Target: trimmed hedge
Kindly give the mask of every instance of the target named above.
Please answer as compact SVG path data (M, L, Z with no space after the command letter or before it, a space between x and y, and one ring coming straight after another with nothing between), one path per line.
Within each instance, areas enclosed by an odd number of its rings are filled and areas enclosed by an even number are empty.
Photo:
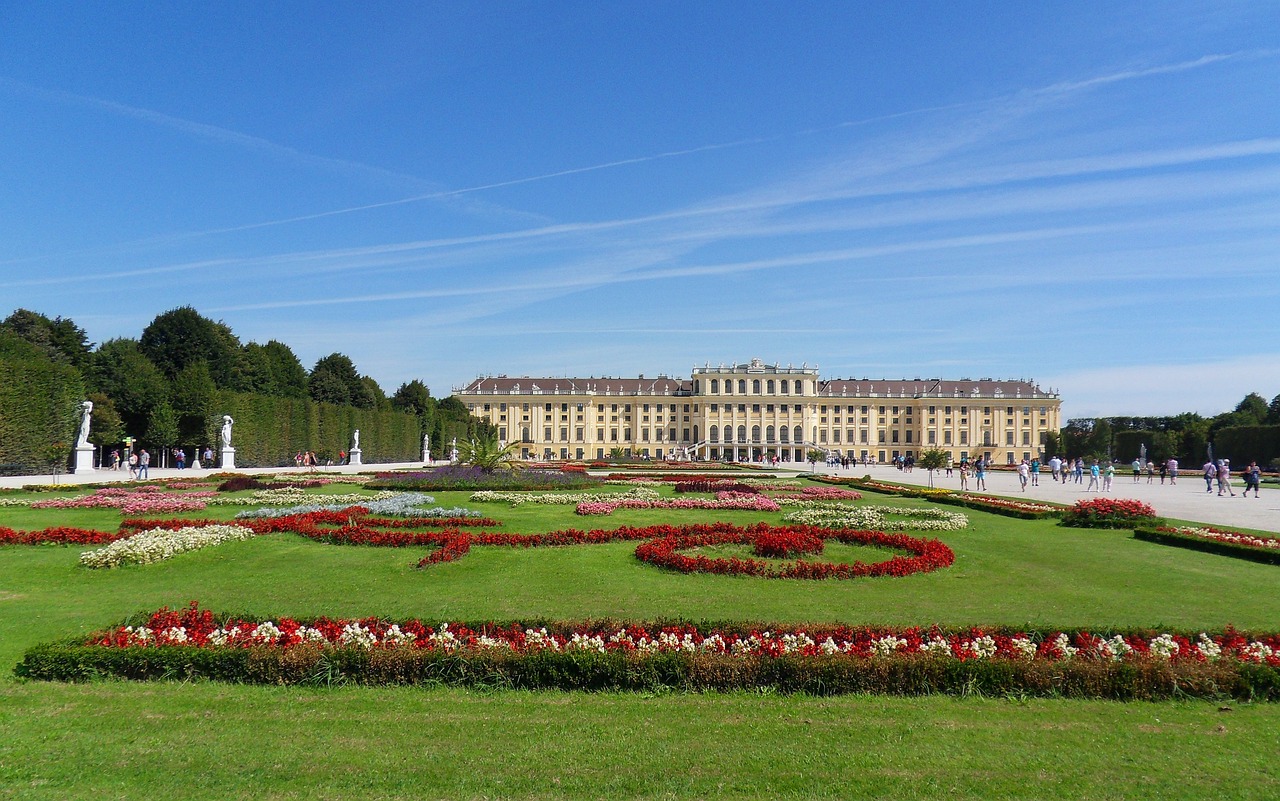
M1233 543L1217 541L1171 532L1166 532L1145 528L1134 529L1133 538L1149 542L1253 561L1266 564L1280 565L1280 551L1263 549Z
M1184 697L1280 701L1280 670L1266 665L1231 660L1174 662L964 660L919 654L870 658L789 656L747 658L701 653L567 652L545 651L521 654L498 650L465 653L406 648L383 649L325 648L313 646L203 649L180 647L119 648L65 644L44 644L29 650L14 671L20 677L39 680L80 681L109 677L137 680L210 680L255 684L440 685L538 690L655 692L673 689L688 692L762 690L823 696L843 694L1033 696L1127 700L1159 700Z
M51 445L61 443L58 462L62 467L70 466L79 424L81 403L86 397L84 385L79 373L73 366L54 362L33 346L8 331L0 330L0 474L17 475L50 472Z
M352 431L360 429L362 457L365 463L410 462L421 459L421 436L419 420L415 415L401 411L367 409L316 402L306 399L221 391L218 400L219 414L230 414L234 420L233 444L237 467L260 467L293 466L293 455L300 451L312 451L337 463L338 452L350 450Z

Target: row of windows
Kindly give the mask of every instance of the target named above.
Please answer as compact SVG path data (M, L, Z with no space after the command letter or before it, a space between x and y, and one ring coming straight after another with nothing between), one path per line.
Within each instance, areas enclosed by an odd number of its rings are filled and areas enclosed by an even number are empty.
M753 379L750 384L750 394L789 394L804 395L804 382L798 379L793 381L786 379L778 381L771 379L763 381L759 379ZM709 379L709 394L721 394L721 379ZM723 379L723 394L735 394L734 389L735 384L733 379ZM748 382L744 379L738 379L736 383L737 393L743 395L748 394ZM701 394L701 380L694 380L694 394Z
M882 405L877 408L880 415L886 415L887 409L892 408L892 415L898 415L902 410L909 416L915 408L895 406L890 407ZM844 410L849 414L855 414L855 409L864 414L869 414L870 405L863 405L859 408L849 404ZM1032 410L1031 406L1023 406L1021 410L1023 415L1030 415ZM1037 409L1041 416L1047 415L1049 407L1042 406ZM1006 409L1006 416L1013 416L1016 408L1009 405ZM569 403L560 403L560 411L568 413ZM959 406L959 414L968 415L968 406ZM498 403L499 411L506 413L508 404L504 403ZM831 410L835 415L841 412L841 405L831 406ZM953 406L943 406L943 412L948 415L952 414ZM677 404L665 405L671 413L677 412ZM487 403L483 405L483 412L488 413L492 411L492 405ZM938 406L930 406L927 411L931 415L936 415ZM983 414L989 417L992 412L992 407L983 407ZM631 412L633 404L622 404L624 412ZM819 405L819 411L825 415L828 411L828 405ZM654 404L654 411L661 412L664 408L664 404ZM545 412L552 412L554 404L545 403ZM709 406L712 412L719 411L719 404L714 403ZM615 403L611 405L611 412L619 412L619 404ZM576 411L584 412L584 404L579 402L576 406ZM522 403L522 410L526 412L530 410L530 403ZM641 405L644 412L650 412L650 404L646 403ZM759 412L761 408L760 404L752 404L752 411ZM795 412L802 412L802 405L797 404L792 407ZM739 412L745 411L746 404L738 404L737 408ZM684 404L682 410L686 413L690 412L690 404ZM692 411L696 414L699 410L698 404L692 404ZM768 404L765 409L770 412L774 410L774 404ZM732 404L726 404L724 408L728 411L732 410ZM788 406L784 404L778 408L782 411L786 411ZM469 404L469 410L475 411L475 404ZM712 379L713 391L716 381ZM739 384L746 384L743 380Z

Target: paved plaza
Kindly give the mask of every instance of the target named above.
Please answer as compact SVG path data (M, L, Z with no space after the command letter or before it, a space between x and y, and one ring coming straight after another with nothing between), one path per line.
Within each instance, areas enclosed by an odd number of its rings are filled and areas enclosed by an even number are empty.
M1161 484L1158 475L1150 484L1145 475L1135 484L1130 473L1118 471L1109 497L1140 500L1152 505L1160 516L1227 527L1241 527L1280 533L1280 490L1271 485L1263 485L1260 498L1242 498L1242 482L1234 480L1235 497L1217 495L1217 490L1207 494L1204 480L1197 471L1181 473L1176 483ZM1022 493L1015 471L988 471L986 494L1067 503L1103 494L1086 491L1088 477L1081 483L1058 483L1047 472L1041 473L1039 486L1030 486ZM815 472L839 476L858 477L869 475L875 479L926 486L930 483L928 472L918 467L909 473L888 465L831 468L818 465ZM319 467L314 475L332 475L388 470L422 469L422 462ZM108 469L89 474L57 476L58 483L74 484L126 481L130 478L126 470L112 471ZM196 478L218 471L205 469L157 469L150 470L151 479L186 477ZM0 487L19 487L25 484L49 483L53 478L46 474L34 476L0 477ZM308 471L291 468L238 468L235 472L249 474L313 474ZM940 470L934 474L934 486L959 490L959 471L949 478ZM778 473L803 475L811 472L808 465L790 468L780 465Z

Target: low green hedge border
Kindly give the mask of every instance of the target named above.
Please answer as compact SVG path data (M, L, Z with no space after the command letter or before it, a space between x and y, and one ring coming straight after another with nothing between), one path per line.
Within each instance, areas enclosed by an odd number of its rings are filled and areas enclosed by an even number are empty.
M1209 540L1202 538L1170 532L1165 532L1144 528L1134 529L1133 537L1137 539L1163 545L1178 547L1258 562L1263 564L1280 565L1280 552L1225 542Z
M870 478L858 479L854 478L836 479L821 477L811 479L820 483L855 487L860 490L907 498L917 498L938 503L959 506L975 510L1021 519L1048 519L1060 517L1063 511L1070 507L1064 506L1053 511L1039 512L1010 509L992 505L973 500L961 493L942 494L927 491L907 485L882 486L887 482L876 481L880 486L862 483ZM1031 501L1035 503L1050 503L1039 501ZM1017 502L1015 498L1010 501Z
M332 684L450 686L502 689L626 692L770 691L821 696L844 694L1067 697L1124 700L1160 700L1183 697L1280 701L1280 669L1233 660L1168 662L961 660L914 654L864 659L794 656L747 658L710 654L668 653L653 654L544 651L524 654L498 651L455 653L410 648L376 649L310 647L201 649L178 647L119 648L47 643L30 649L15 670L19 677L38 680L81 681L109 677L133 680L210 680L254 684L323 686Z

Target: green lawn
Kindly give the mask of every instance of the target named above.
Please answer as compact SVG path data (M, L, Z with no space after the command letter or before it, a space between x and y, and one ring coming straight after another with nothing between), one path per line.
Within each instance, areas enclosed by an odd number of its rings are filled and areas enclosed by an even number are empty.
M353 688L318 689L102 682L81 686L17 682L8 672L29 645L99 629L135 612L197 600L207 608L266 616L369 615L428 618L594 617L966 625L997 624L1070 627L1155 626L1201 629L1280 627L1277 567L1135 541L1126 532L1083 530L968 511L970 529L936 534L958 554L953 568L909 578L811 582L676 574L637 562L632 544L523 549L475 547L463 560L418 571L413 566L427 550L323 546L292 535L271 535L184 555L156 565L90 572L76 566L81 548L0 546L0 798L168 797L179 798L877 797L1048 798L1263 798L1280 796L1280 708L1265 705L1159 704L968 698L804 698L750 695L646 696ZM435 493L438 503L478 508L518 532L703 521L778 521L779 514L644 511L581 519L568 507L467 503L467 493ZM27 529L64 524L113 530L120 515L102 510L48 511L0 508L0 526ZM235 509L215 507L191 517L229 517ZM923 505L871 494L875 505Z

